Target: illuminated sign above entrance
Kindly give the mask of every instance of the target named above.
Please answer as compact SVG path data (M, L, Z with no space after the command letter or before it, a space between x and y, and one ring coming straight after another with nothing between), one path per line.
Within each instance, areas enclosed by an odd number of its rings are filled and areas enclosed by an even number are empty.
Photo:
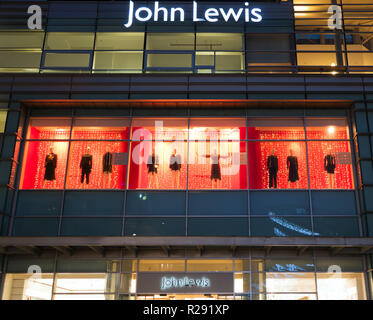
M165 276L161 278L161 290L167 290L173 288L197 287L206 288L210 287L210 279L206 277L198 278L194 278L185 276L180 278L173 277L165 277Z
M171 7L160 6L159 1L155 1L153 6L146 6L136 7L134 1L129 1L128 16L126 23L123 25L127 28L130 28L135 21L142 22L154 21L155 22L161 21L168 22L183 22L186 20L190 20L194 22L206 22L210 23L235 21L236 22L243 21L247 23L249 22L258 23L262 21L262 9L260 8L250 6L249 2L244 2L242 6L233 8L231 7L210 7L200 10L197 2L193 0L192 7L191 17L186 16L190 12L190 8L185 8L181 6Z

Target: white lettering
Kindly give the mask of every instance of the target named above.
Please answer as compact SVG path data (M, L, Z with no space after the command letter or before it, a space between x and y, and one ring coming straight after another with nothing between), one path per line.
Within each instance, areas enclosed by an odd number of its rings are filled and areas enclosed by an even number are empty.
M163 13L163 21L168 21L168 13L167 9L163 7L159 7L159 2L157 1L155 2L154 15L154 21L158 21L158 16L160 11L164 12Z
M245 22L249 22L250 20L250 12L249 8L245 8ZM245 6L248 7L249 5L249 3L247 2L245 2Z
M133 20L133 15L134 5L133 1L130 1L129 4L129 9L128 20L127 24L124 24L125 27L128 28L132 26Z
M183 9L181 8L171 8L171 14L170 21L175 21L175 17L177 10L179 13L180 18L179 20L183 22L184 20L185 13Z
M222 15L224 20L227 22L229 19L231 15L232 15L235 21L237 22L242 14L243 8L240 8L237 13L235 12L233 8L230 8L227 13L225 12L223 8L219 8L220 11Z
M211 18L214 16L219 16L219 13L217 9L213 8L210 8L205 11L205 19L210 22L217 22L218 20L218 18Z
M29 17L27 22L28 24L28 28L32 30L32 29L36 29L41 30L42 28L42 10L40 6L38 5L32 5L28 7L28 13L33 15Z
M252 17L251 21L254 22L261 22L262 20L261 9L257 8L256 8L252 10L251 13L254 17L256 17L254 20Z
M152 10L146 7L141 7L137 9L135 13L135 17L138 21L145 22L151 19L152 15ZM145 12L148 14L144 17L141 17L140 14L141 12Z
M200 18L198 18L198 14L197 13L198 9L198 5L196 1L193 1L193 21L195 22L200 21L204 21L204 19Z

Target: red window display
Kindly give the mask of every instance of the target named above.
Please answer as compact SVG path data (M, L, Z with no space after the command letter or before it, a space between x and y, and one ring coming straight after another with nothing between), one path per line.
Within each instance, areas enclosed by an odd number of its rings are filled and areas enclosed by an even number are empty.
M59 141L30 141L26 143L25 147L22 172L20 184L20 189L63 189L64 185L66 169L67 157L69 142L67 141L63 142Z
M303 119L292 118L284 119L248 119L248 139L253 140L305 140L305 135L304 124Z
M146 140L153 141L185 141L188 137L188 120L185 118L136 118L132 120L132 131L131 140L136 141Z
M196 118L192 118L190 121L189 140L192 141L207 140L205 141L213 140L230 141L234 140L237 141L246 139L246 120L241 118L210 118L206 119Z
M66 140L70 138L71 118L31 118L30 121L27 134L27 139L38 140Z
M120 141L106 141L102 142L92 141L73 141L70 146L69 163L67 177L67 188L72 189L124 189L126 180L127 154L128 143Z
M307 137L308 140L345 140L349 139L349 133L347 121L344 118L338 119L312 118L314 119L306 119L306 123Z
M298 141L285 142L287 141L261 142L249 142L248 148L249 162L250 189L263 189L276 188L280 189L295 188L306 189L308 188L306 152L306 142Z
M354 187L352 157L350 150L350 141L316 141L314 142L308 142L309 161L311 189L353 189Z
M164 142L162 141L150 141L144 140L142 141L133 141L131 144L131 155L129 179L128 184L130 189L185 189L187 178L187 163L186 159L187 151L187 143L183 141Z
M97 119L93 118L76 118L74 120L72 134L72 139L77 140L127 140L129 137L129 119L125 118L114 119L112 118L103 119L101 118Z
M188 170L189 174L188 180L188 184L189 189L247 189L247 163L246 142L234 141L211 141L207 142L201 141L189 141L189 166Z

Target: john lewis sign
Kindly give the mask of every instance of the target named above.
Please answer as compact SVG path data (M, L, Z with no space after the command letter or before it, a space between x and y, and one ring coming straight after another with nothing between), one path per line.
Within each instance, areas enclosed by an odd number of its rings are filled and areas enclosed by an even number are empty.
M208 273L184 273L182 272L172 273L140 272L139 271L137 279L137 293L214 293L222 293L233 292L233 274L230 272Z
M126 28L130 28L135 21L142 22L154 21L155 22L161 21L168 22L183 22L186 20L190 20L194 22L206 22L210 23L235 21L236 22L242 21L247 22L258 23L262 21L262 9L257 7L251 6L249 2L244 2L241 6L229 7L210 6L201 10L197 1L193 1L191 4L192 8L186 8L182 6L177 6L173 7L160 5L159 1L155 1L153 5L147 6L136 6L134 1L129 1L128 16L127 20L124 25ZM186 16L189 13L191 17Z

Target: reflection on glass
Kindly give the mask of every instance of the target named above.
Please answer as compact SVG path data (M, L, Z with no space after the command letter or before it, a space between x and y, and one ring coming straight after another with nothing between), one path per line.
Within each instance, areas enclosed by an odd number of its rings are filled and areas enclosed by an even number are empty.
M266 272L266 289L267 293L271 293L302 292L308 292L306 293L316 292L315 281L315 273L294 273L284 272L278 273Z

